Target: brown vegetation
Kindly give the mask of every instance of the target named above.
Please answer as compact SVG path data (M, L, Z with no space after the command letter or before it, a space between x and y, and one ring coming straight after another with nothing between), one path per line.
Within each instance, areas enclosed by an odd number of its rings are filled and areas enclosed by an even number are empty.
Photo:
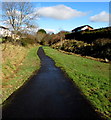
M93 57L97 59L100 59L100 61L104 61L109 62L111 60L110 55L111 57L111 51L110 47L111 43L111 39L97 39L94 43L88 44L90 43L86 43L82 41L74 40L64 40L62 43L62 47L60 42L59 42L51 46L54 48L66 51L66 52L70 52L74 53L79 54L82 56L90 56L91 58ZM101 60L102 59L104 60Z

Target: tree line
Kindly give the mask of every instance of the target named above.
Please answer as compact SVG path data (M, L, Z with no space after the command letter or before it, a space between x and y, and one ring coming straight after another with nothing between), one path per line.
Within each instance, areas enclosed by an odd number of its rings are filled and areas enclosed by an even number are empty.
M3 42L7 42L7 41L11 42L15 44L19 44L25 46L28 44L38 43L44 45L51 45L63 39L64 37L64 32L62 31L56 34L52 33L48 33L43 29L38 30L38 26L36 24L38 16L39 17L38 13L34 11L34 9L31 4L30 2L3 2L2 5L2 13L3 23L8 26L13 33L20 36L20 38L19 40L13 39L12 38L7 36L4 38L3 37Z

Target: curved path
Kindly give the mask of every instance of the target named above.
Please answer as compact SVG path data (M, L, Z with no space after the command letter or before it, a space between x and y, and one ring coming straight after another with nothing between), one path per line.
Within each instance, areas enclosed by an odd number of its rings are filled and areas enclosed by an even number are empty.
M43 119L50 118L73 118L73 120L100 120L100 119L86 99L83 97L77 87L75 87L71 80L67 78L63 72L58 68L55 66L54 61L44 54L43 48L39 48L38 53L39 56L41 60L41 67L40 69L34 77L30 79L27 83L16 92L7 100L8 104L7 105L3 107L3 119L15 118L13 119L19 118L20 120L23 118L37 118L45 118Z

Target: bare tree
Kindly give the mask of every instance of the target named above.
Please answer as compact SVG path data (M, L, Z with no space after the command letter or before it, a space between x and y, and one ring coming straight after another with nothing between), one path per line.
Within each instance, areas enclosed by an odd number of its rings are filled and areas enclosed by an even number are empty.
M31 3L27 2L3 2L2 5L2 10L3 10L2 14L3 14L2 16L4 23L11 27L14 32L17 32L24 29L28 28L28 27L33 25L32 22L33 24L33 19L34 21L36 17L37 19L37 15L33 10L33 6L32 8Z
M63 40L63 36L62 31L63 31L61 27L59 28L60 32L59 31L60 36L61 46L62 48Z

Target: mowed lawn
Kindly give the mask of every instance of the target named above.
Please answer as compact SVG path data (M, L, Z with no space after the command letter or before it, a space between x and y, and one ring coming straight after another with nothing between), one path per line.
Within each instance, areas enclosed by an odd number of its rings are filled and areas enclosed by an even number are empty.
M43 47L43 48L45 51L46 55L50 56L56 63L57 66L61 67L61 69L65 70L68 75L81 90L82 92L92 104L95 108L95 111L99 112L104 117L108 119L109 120L111 119L111 102L110 104L111 98L109 92L109 64L107 63L101 63L103 62L96 61L89 59L74 55L68 55L58 51L49 47Z

